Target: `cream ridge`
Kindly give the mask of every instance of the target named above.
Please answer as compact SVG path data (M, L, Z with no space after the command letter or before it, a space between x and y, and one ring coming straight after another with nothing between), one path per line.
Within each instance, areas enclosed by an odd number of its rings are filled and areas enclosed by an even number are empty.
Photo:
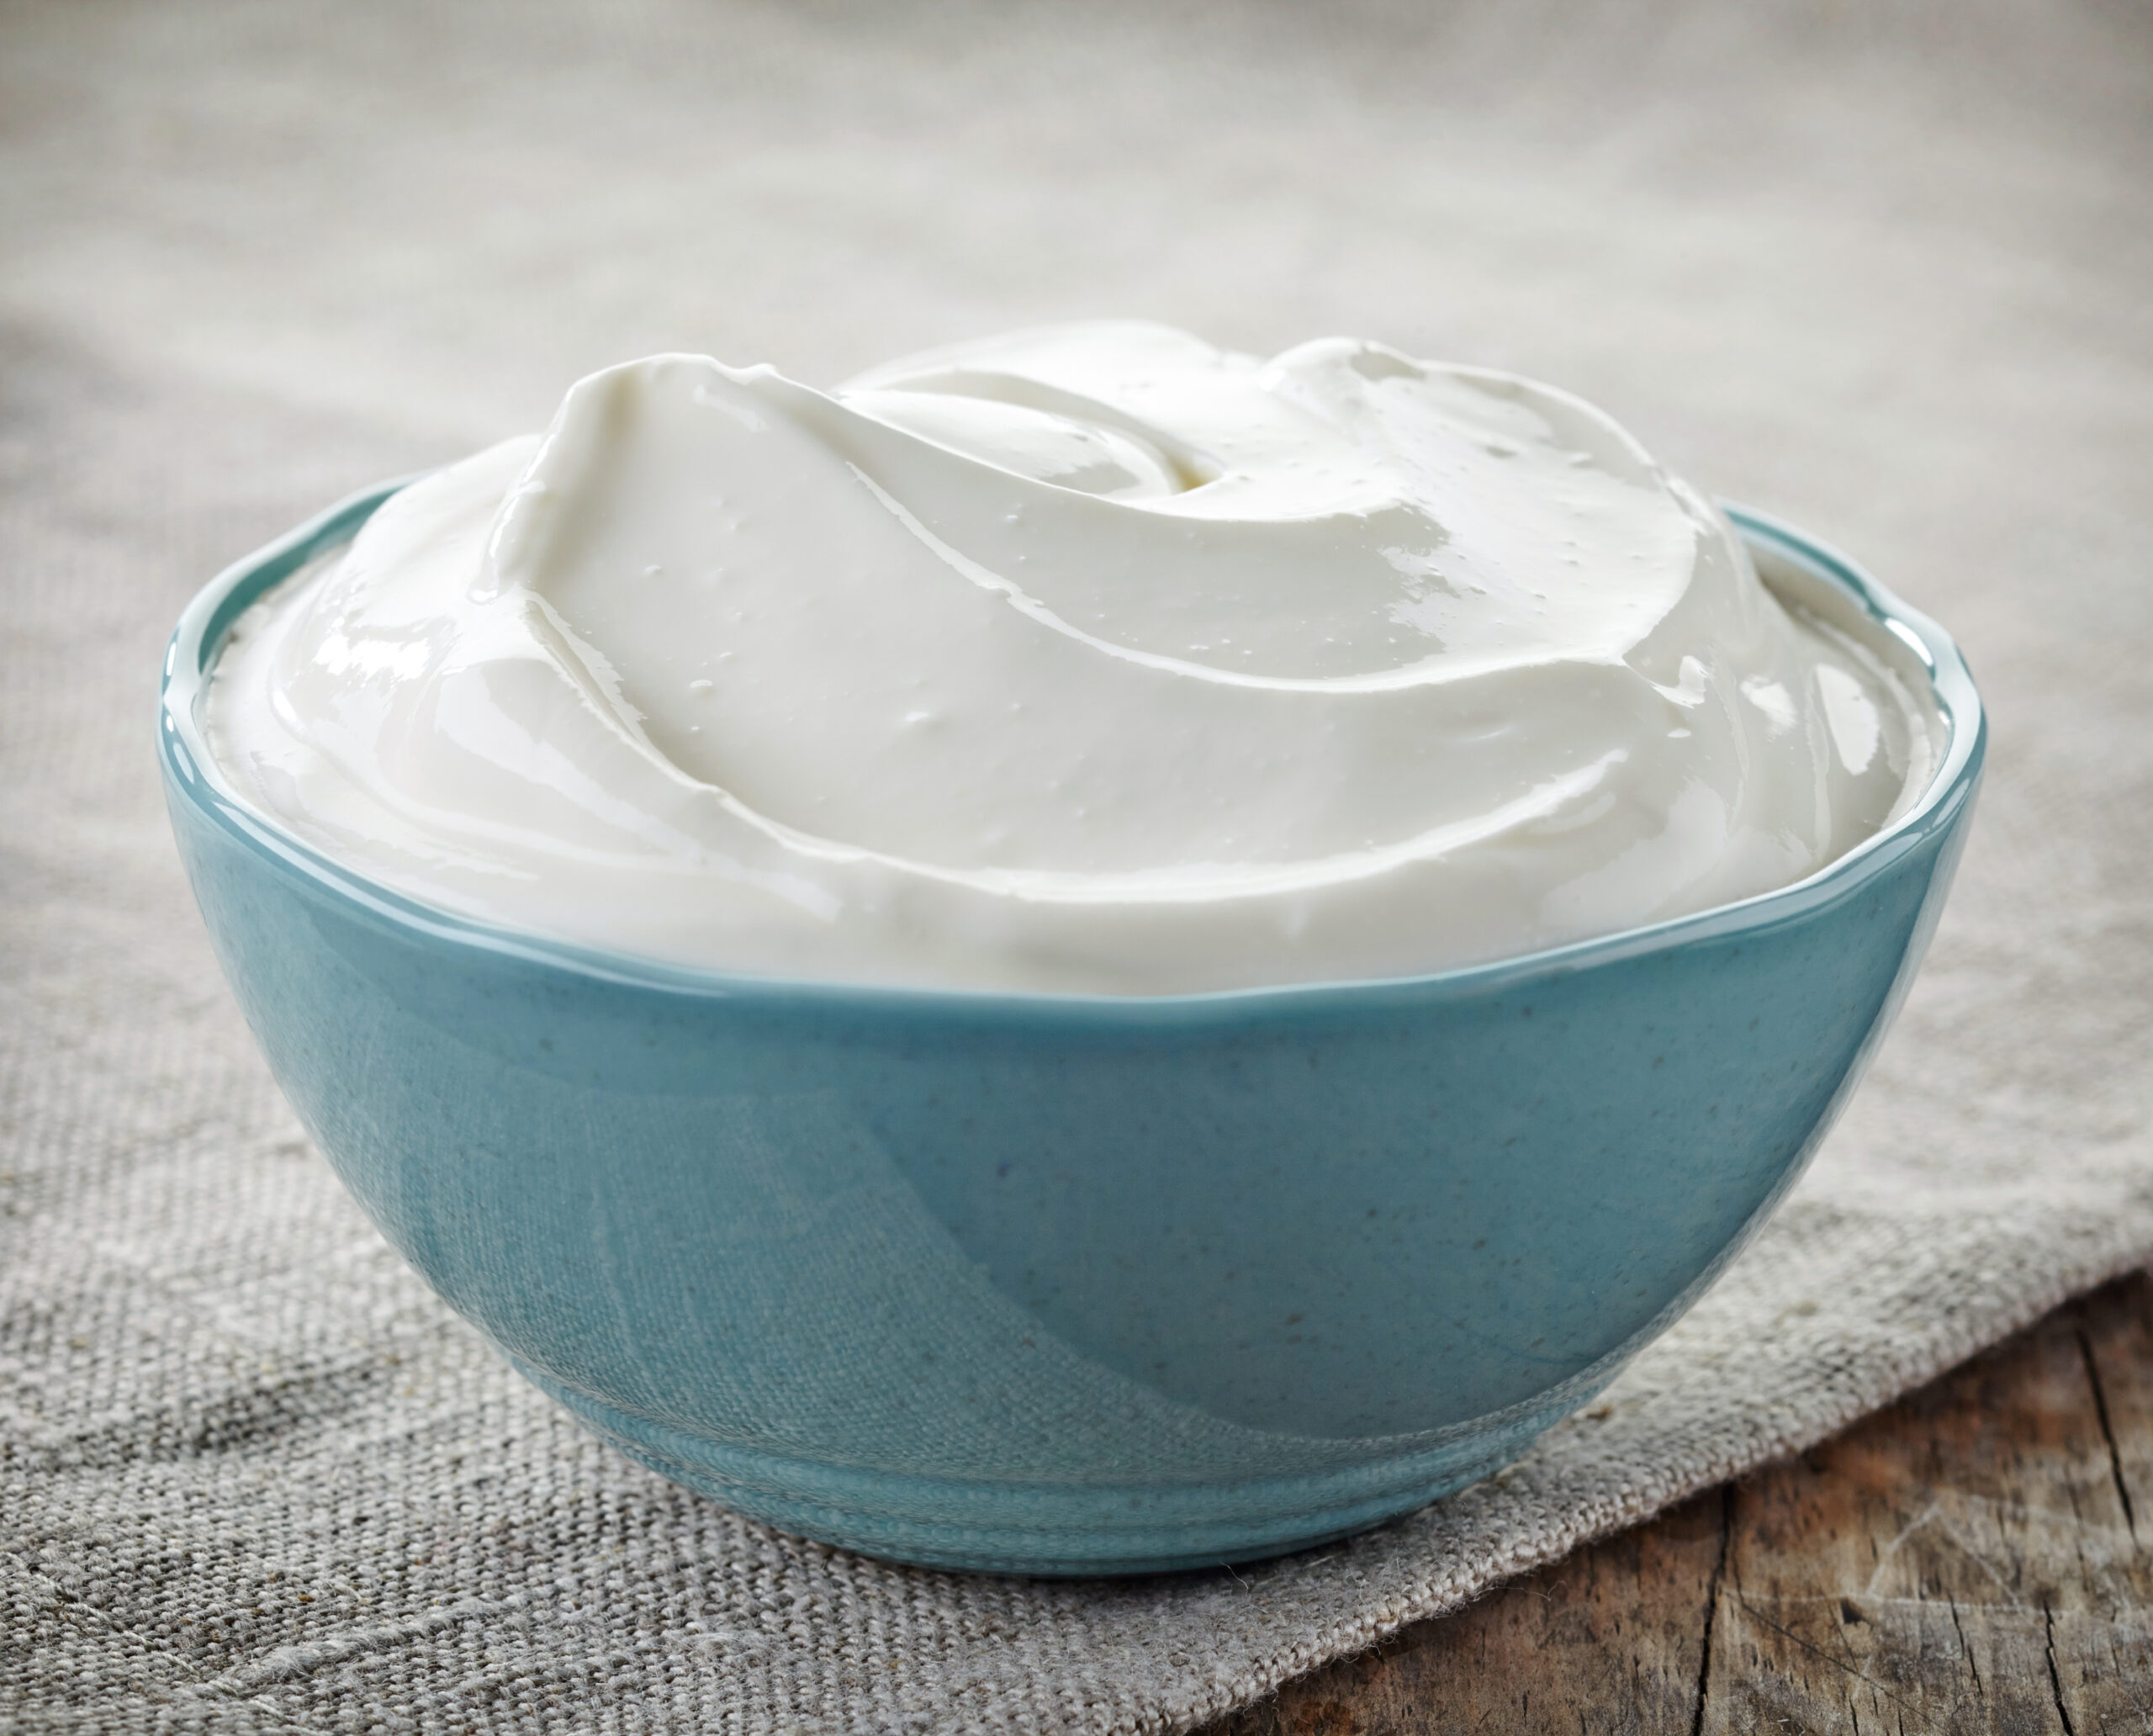
M1870 648L1775 598L1722 518L1592 405L1529 380L1326 338L1262 361L1150 324L1093 322L1026 331L889 364L829 393L696 355L653 356L579 381L542 436L509 440L393 495L340 558L277 589L242 617L214 674L204 721L214 754L245 798L324 853L417 899L521 931L751 975L950 988L1151 995L1427 973L1616 931L1778 889L1832 862L1919 796L1934 763L1928 714Z

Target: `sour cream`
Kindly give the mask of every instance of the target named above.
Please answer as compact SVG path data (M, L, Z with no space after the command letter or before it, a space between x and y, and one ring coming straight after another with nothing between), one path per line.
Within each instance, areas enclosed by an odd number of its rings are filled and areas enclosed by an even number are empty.
M956 988L1147 994L1418 974L1535 950L1734 901L1802 879L1872 834L1928 780L1931 736L1918 702L1870 648L1775 598L1722 518L1598 410L1549 386L1333 338L1261 361L1154 325L1095 322L1021 333L888 365L830 393L695 355L651 357L580 380L542 436L512 440L415 483L384 505L339 562L275 590L241 620L216 670L205 717L214 751L245 797L320 850L416 898L519 930L750 975Z

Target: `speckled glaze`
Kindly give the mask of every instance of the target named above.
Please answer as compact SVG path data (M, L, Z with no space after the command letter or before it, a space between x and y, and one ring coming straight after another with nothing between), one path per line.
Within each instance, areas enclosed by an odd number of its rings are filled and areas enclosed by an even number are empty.
M911 1563L1038 1574L1104 1574L1199 1566L1278 1553L1359 1529L1486 1475L1594 1393L1695 1299L1789 1188L1857 1081L1907 987L1939 913L1978 786L1985 727L1971 680L1949 638L1840 558L1758 515L1729 509L1775 585L1879 622L1932 684L1948 730L1939 771L1923 801L1876 838L1805 882L1735 906L1526 959L1415 979L1162 998L1060 998L857 988L749 979L595 952L426 908L344 870L238 802L202 745L198 702L224 630L262 592L352 534L394 484L359 495L218 577L183 616L166 664L159 746L177 839L222 965L280 1085L352 1192L414 1268L532 1379L623 1451L682 1483L787 1530Z

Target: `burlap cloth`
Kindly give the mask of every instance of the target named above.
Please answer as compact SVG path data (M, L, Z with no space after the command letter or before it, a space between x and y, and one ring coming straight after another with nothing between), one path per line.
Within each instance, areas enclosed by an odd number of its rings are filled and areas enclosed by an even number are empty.
M11 7L0 14L0 220L7 1003L0 1085L0 1717L26 1730L1127 1731L1179 1728L1699 1488L1822 1435L2103 1276L2153 1256L2153 1124L2148 1115L2153 854L2153 17L2143 7L1614 8L1599 23L1542 8L873 9L650 6L603 14L411 5ZM1682 472L1842 542L1961 635L1993 710L1992 777L1955 902L1910 1008L1849 1117L1766 1236L1611 1394L1499 1479L1354 1543L1238 1573L1093 1585L1008 1582L898 1570L787 1539L672 1488L582 1435L405 1271L299 1137L220 984L167 841L150 753L152 679L175 611L211 570L344 490L536 423L579 370L658 347L703 348L824 381L908 347L1102 310L1162 316L1251 349L1341 330L1554 378L1608 405Z

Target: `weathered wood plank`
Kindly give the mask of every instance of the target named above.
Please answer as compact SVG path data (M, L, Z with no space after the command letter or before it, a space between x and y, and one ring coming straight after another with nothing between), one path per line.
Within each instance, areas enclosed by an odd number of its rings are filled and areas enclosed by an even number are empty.
M1800 1458L1777 1465L1740 1490L1728 1569L1716 1607L1706 1730L1942 1728L1966 1732L2066 1730L2051 1661L2057 1622L2106 1602L2099 1580L2131 1554L2073 1321L2066 1315L2046 1321L2001 1357L1981 1358L1892 1412Z
M1427 1731L1601 1731L1648 1736L1693 1729L1711 1584L1726 1545L1722 1495L1717 1491L1543 1572L1514 1584L1449 1620L1415 1625L1369 1654L1315 1674L1220 1728L1216 1736L1400 1736Z
M1506 1588L1456 1617L1411 1628L1373 1653L1316 1673L1214 1730L1213 1736L1431 1736L1436 1732L1723 1733L1997 1733L1997 1736L2153 1736L2153 1283L2141 1274L2078 1303L1812 1453L1781 1463Z

